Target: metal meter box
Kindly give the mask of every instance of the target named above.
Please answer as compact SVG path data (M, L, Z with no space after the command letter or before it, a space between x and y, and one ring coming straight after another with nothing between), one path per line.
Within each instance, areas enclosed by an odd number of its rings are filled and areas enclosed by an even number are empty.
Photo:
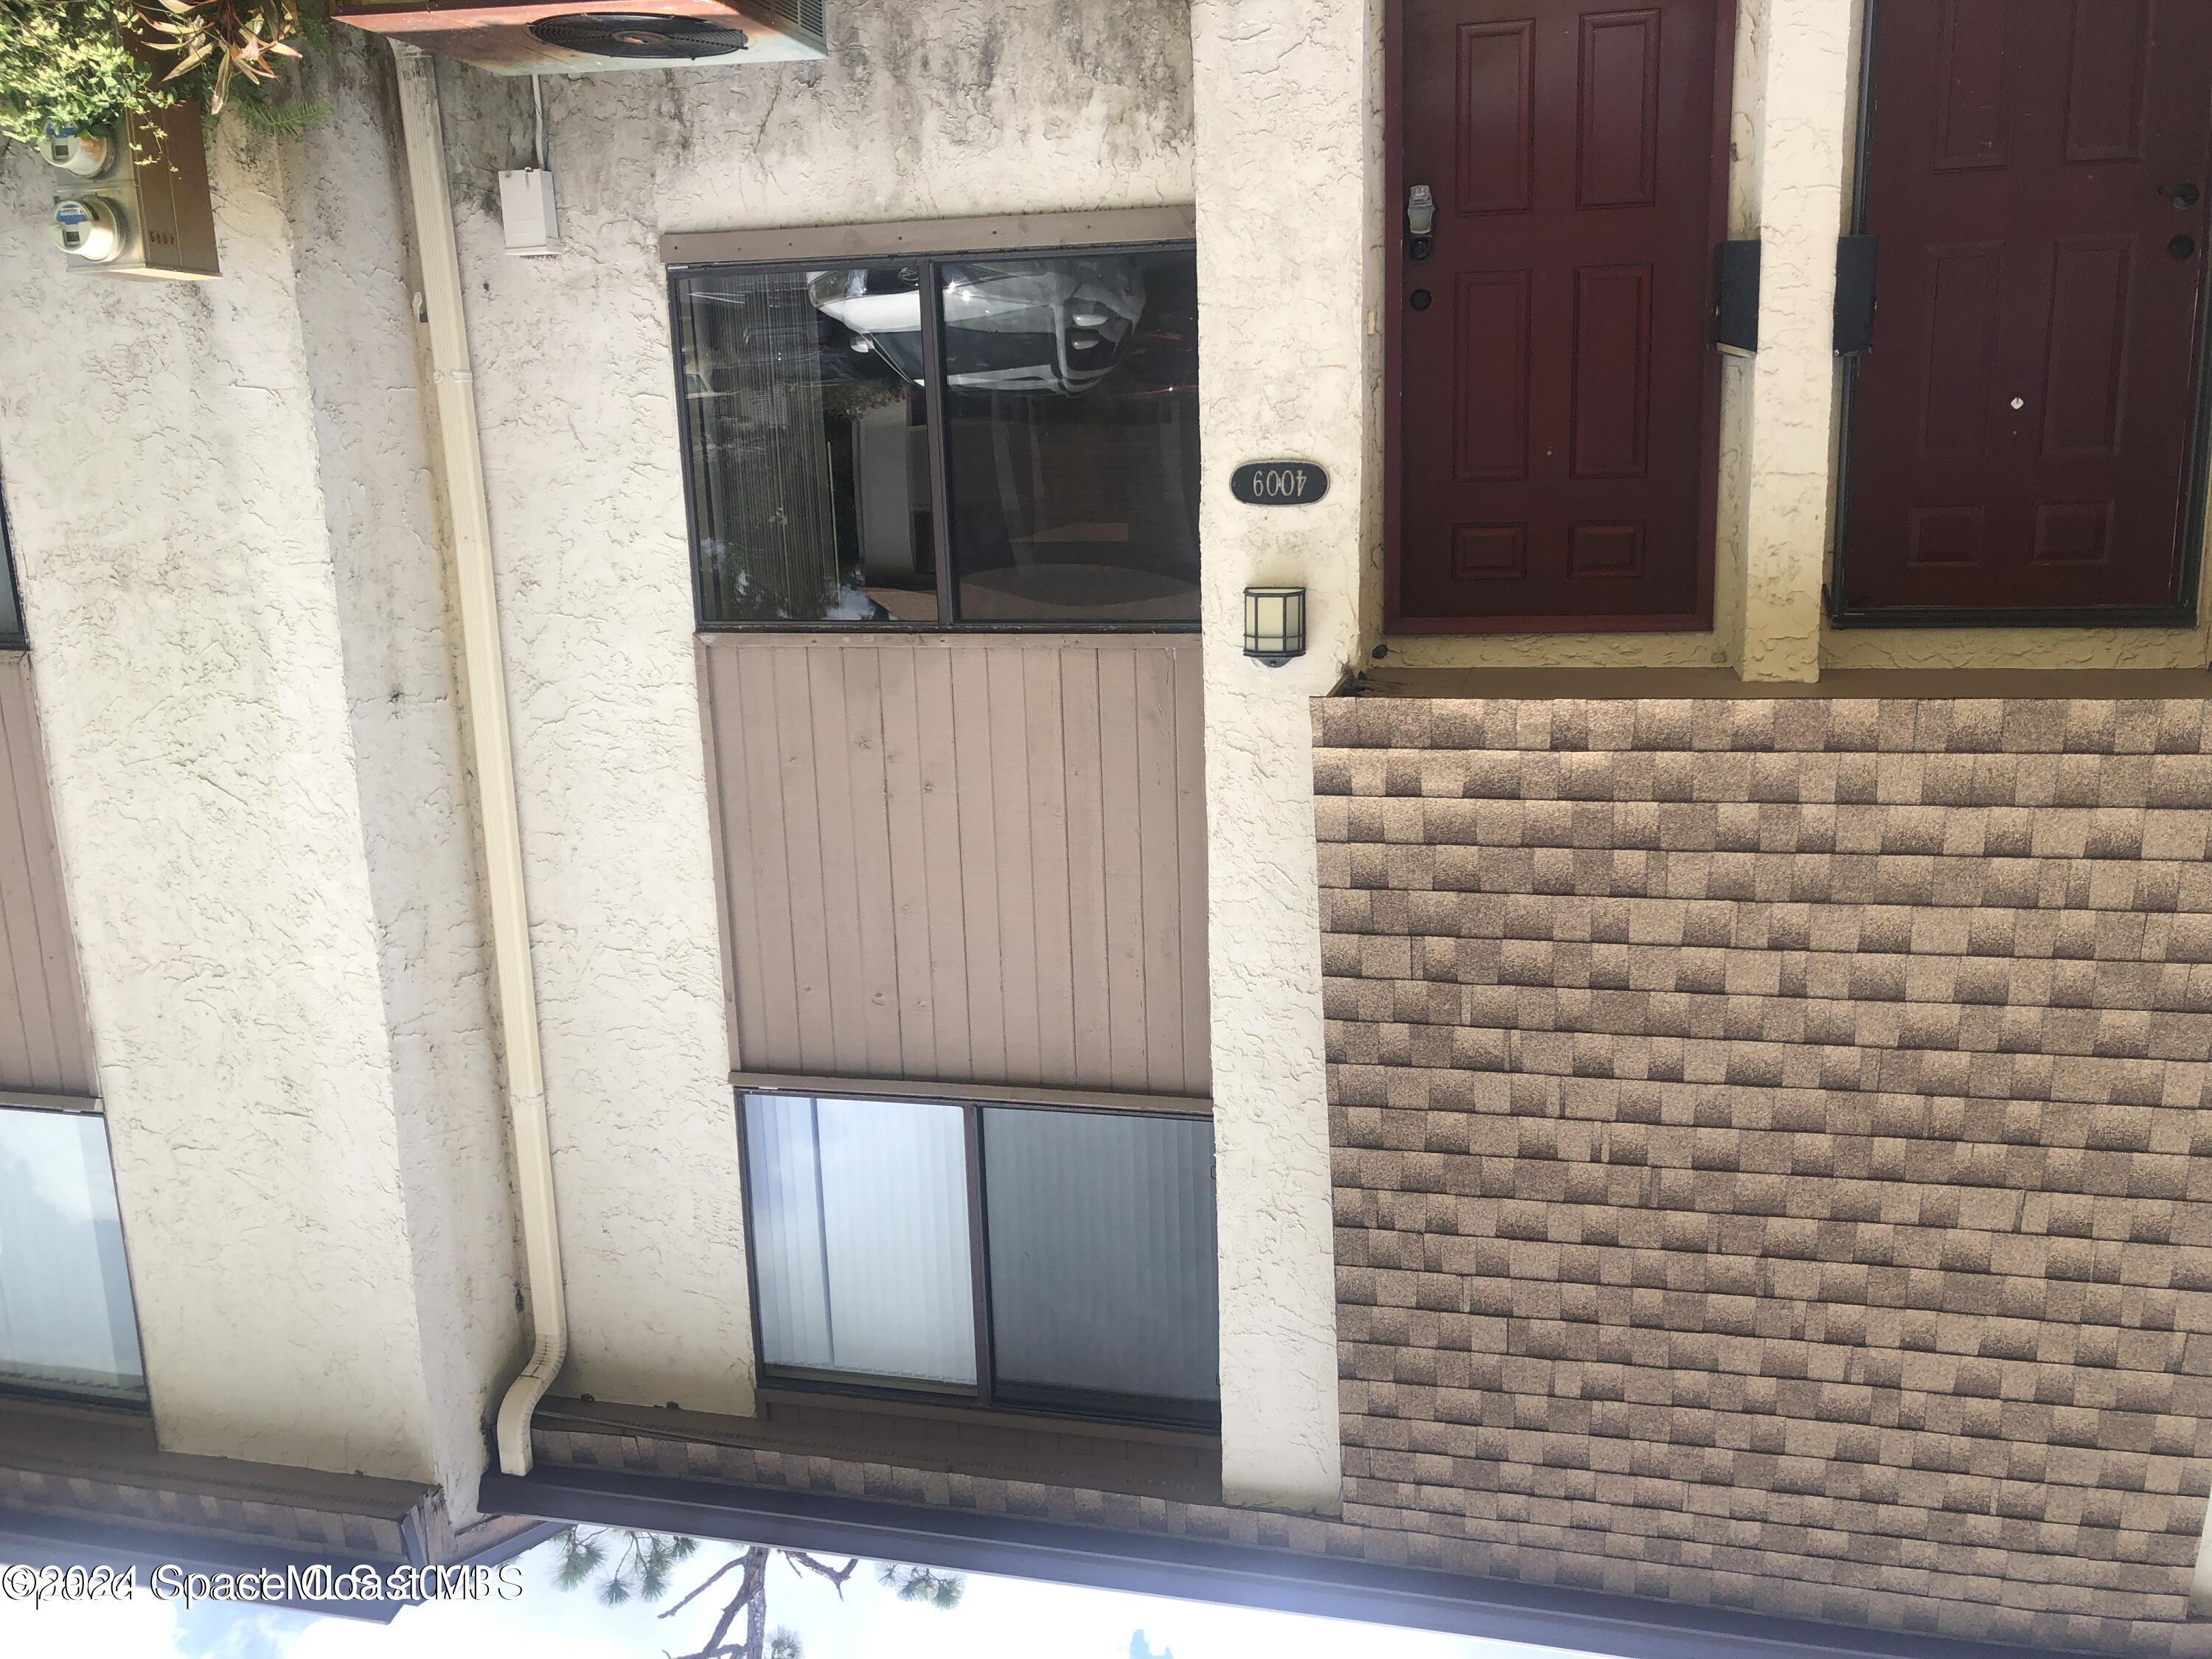
M220 275L200 106L182 104L129 118L120 136L51 133L40 153L62 173L53 194L52 233L71 270L137 278L205 280Z

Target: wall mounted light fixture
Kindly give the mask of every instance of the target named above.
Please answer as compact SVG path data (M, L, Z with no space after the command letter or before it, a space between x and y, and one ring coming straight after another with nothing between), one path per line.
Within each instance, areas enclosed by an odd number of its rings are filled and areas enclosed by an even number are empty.
M1306 647L1306 591L1302 587L1251 586L1244 590L1244 652L1249 657L1271 666L1279 666L1304 653Z

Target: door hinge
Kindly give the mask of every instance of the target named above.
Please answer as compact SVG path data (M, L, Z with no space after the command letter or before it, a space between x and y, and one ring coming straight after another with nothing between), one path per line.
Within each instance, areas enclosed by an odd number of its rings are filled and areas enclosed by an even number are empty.
M1762 244L1758 240L1724 241L1718 246L1713 343L1724 352L1749 356L1758 351L1761 274Z
M1878 237L1863 234L1843 237L1838 240L1833 345L1837 356L1852 356L1867 350L1872 345L1875 319Z

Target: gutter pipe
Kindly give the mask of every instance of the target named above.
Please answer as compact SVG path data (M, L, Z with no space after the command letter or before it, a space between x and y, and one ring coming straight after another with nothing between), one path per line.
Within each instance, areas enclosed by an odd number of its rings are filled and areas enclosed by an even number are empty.
M532 1468L531 1419L567 1358L568 1340L516 793L483 468L434 62L416 47L392 43L447 502L451 574L458 612L492 947L532 1343L530 1358L501 1400L495 1428L499 1468L507 1476L526 1476Z

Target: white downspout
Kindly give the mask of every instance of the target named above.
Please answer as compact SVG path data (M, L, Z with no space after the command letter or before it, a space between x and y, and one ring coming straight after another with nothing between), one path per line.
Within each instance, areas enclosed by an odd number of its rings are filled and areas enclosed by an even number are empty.
M514 777L484 477L434 62L418 49L393 44L448 507L453 588L460 629L510 1123L534 1341L531 1358L501 1401L496 1435L500 1468L507 1475L527 1475L532 1465L530 1420L567 1357L568 1334Z

